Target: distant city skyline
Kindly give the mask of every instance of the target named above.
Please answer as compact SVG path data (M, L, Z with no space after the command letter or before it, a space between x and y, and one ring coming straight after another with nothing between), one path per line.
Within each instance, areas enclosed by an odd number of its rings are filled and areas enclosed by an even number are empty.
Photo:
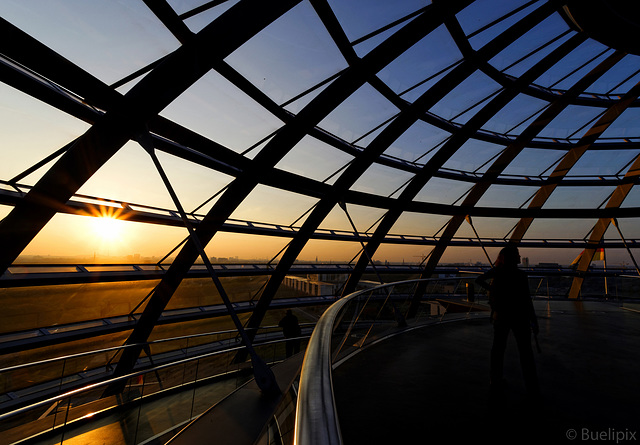
M93 263L156 263L167 255L147 255L140 253L111 254L94 252L86 254L24 254L19 257L15 264L24 263ZM556 264L567 267L580 252L572 257L566 253L557 257L544 255L523 256L521 267L533 267L541 265ZM233 255L229 256L210 256L209 259L214 263L218 262L225 263L263 263L273 261L273 257L247 256ZM466 258L455 259L441 261L442 266L456 264L489 266L489 262L484 252L474 252L477 254ZM606 265L613 267L634 267L633 261L626 252L617 250L607 254ZM409 264L416 265L421 263L421 257L403 257L395 259L383 258L374 258L375 264ZM317 257L301 258L296 261L303 263L316 263L320 264L333 263L338 263L342 264L349 263L351 259L325 257ZM591 263L593 267L603 267L605 261L595 260ZM164 262L171 262L174 256L168 256ZM534 249L520 249L525 252L529 252ZM549 253L538 249L540 254ZM489 253L493 262L495 258ZM473 251L473 247L466 250ZM498 250L494 248L496 254Z

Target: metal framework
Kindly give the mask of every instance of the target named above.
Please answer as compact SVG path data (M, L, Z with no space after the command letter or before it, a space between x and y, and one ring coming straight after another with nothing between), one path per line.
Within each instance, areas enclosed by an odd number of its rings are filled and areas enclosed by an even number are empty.
M0 9L0 83L87 125L89 130L54 148L42 159L30 159L28 169L15 168L0 180L0 203L8 209L0 224L0 286L5 288L106 280L159 280L137 317L127 322L127 344L142 344L148 340L184 279L205 275L212 277L222 297L226 294L218 274L269 275L244 325L234 318L248 348L287 275L300 272L299 260L314 240L363 246L345 272L344 294L353 292L385 246L399 246L430 250L424 263L403 269L425 278L431 276L455 247L473 248L480 260L491 255L485 250L513 243L531 249L555 248L584 250L569 295L577 299L597 248L626 250L635 265L632 250L640 241L636 228L640 207L632 189L640 180L640 135L631 123L640 103L640 59L626 45L598 41L599 35L568 20L566 10L581 2L523 1L494 5L491 0L435 0L426 6L402 6L400 15L372 1L372 24L360 25L348 2L320 0L236 1L209 2L178 12L168 0L142 0L131 12L159 24L179 44L110 84L90 72L88 61L67 57L45 38L32 36L33 29L9 6ZM175 259L152 272L138 266L99 277L80 265L76 274L15 274L21 256L56 214L99 215L102 208L116 209L128 221L184 228L184 241L175 248ZM212 73L266 117L279 123L246 146L230 144L231 136L198 131L178 118L167 118L162 112ZM291 17L306 17L314 27L309 33L328 42L332 67L312 82L279 96L269 86L268 76L293 70L275 46L269 73L261 73L259 64L244 67L232 58L265 35L294 45L284 30L305 28ZM83 194L82 187L130 142L135 142L150 154L156 168L148 174L160 174L175 207L167 208L113 198L107 188L99 197ZM286 244L268 265L228 272L210 264L205 251L222 232L286 239ZM184 210L175 185L158 162L157 151L229 180L192 213ZM294 221L264 221L259 213L251 221L234 216L241 206L262 187L297 195L314 202ZM347 160L323 180L289 167L285 161L310 139ZM533 223L580 220L594 227L588 233L527 235ZM597 205L552 205L560 190L610 190ZM499 236L472 225L474 236L464 235L463 225L473 217L496 222L513 219L516 226ZM358 185L380 168L406 179L392 188L381 179L370 186ZM360 93L392 110L380 118L376 110L346 106ZM142 349L133 347L120 356L115 376L130 372ZM415 223L444 217L442 228L403 232L402 221L409 218ZM370 225L349 215L354 207L382 215ZM506 198L487 204L484 200L498 187L508 189L521 198ZM455 199L424 191L440 183L460 191ZM421 44L432 47L431 59L416 62ZM326 225L337 212L350 222L339 228ZM521 157L533 152L542 160L529 166ZM332 117L345 107L353 122ZM4 147L6 160L17 155L20 148ZM599 165L584 169L581 164L589 155ZM605 236L613 220L619 232L614 237ZM309 73L316 69L314 57L306 54ZM468 18L482 9L481 26ZM230 300L225 314L236 316ZM228 104L207 104L224 110ZM418 143L407 142L416 132ZM200 260L207 268L193 269ZM45 171L36 181L31 175Z

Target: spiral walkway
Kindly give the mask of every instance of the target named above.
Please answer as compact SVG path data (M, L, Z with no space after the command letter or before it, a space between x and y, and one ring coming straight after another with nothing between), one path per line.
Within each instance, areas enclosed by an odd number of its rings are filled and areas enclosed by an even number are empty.
M505 405L496 407L490 402L488 382L492 329L488 320L472 320L432 326L398 336L371 347L340 366L334 372L334 387L344 444L367 443L464 443L468 441L478 443L485 439L511 439L511 443L580 441L595 434L609 440L637 438L640 427L637 404L640 394L636 373L640 363L640 313L605 302L536 302L536 308L540 321L539 342L543 353L535 353L543 398L538 407L529 403L524 390L515 343L511 336L505 359L505 376L508 382L508 398Z

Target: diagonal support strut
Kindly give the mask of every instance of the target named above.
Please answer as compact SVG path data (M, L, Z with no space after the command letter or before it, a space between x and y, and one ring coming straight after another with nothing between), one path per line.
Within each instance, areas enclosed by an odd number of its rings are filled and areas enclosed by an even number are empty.
M254 376L259 388L266 394L278 394L281 392L271 370L255 351L251 342L219 278L215 272L212 265L196 232L189 221L185 211L160 162L155 153L155 148L153 145L153 141L148 132L144 132L138 138L138 142L150 156L160 175L189 233L189 239L197 249L202 260L231 317L234 324L239 333L250 356L254 372Z

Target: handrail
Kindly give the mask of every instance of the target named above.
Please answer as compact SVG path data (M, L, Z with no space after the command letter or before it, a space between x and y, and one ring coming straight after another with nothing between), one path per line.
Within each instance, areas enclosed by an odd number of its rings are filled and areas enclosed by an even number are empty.
M116 382L125 381L132 378L152 373L205 358L212 357L216 355L237 351L244 349L245 345L239 345L222 350L210 352L191 357L186 358L155 366L142 370L133 372L125 375L87 385L66 392L13 410L5 413L0 413L0 424L15 416L26 413L33 409L47 407L53 404L82 393L90 391L110 385ZM263 346L285 342L290 339L278 339L268 341L261 344ZM301 336L300 339L307 337Z
M122 350L133 347L146 346L150 346L156 344L168 342L208 336L228 334L237 334L237 330L225 330L221 331L216 331L166 338L151 341L142 343L137 343L121 345L107 348L103 348L66 355L49 358L32 362L22 363L18 365L0 368L0 373L11 371L34 366L52 363L59 361L77 358L95 354ZM261 326L257 328L248 328L248 330L271 330L280 329L277 325L270 326ZM300 326L313 325L313 323L307 323Z
M339 300L328 308L323 314L317 323L307 347L302 367L298 398L294 444L341 444L342 440L333 395L331 364L331 335L336 318L342 307L356 294L352 294ZM302 379L302 376L312 374L314 376Z
M36 327L14 332L0 334L0 355L55 344L107 334L124 331L132 328L141 314L130 316L121 314L97 319L85 320L57 325ZM162 312L161 324L169 324L227 315L223 304L214 304L206 306L193 306L176 309L169 309ZM335 296L308 296L276 299L270 307L283 309L306 305L328 305L335 301ZM234 303L237 312L251 312L256 304L247 300Z
M6 377L5 382L11 382L13 374L35 369L33 376L42 376L24 387L11 388L7 386L1 395L0 413L7 413L20 407L24 407L41 400L111 378L113 369L111 362L122 350L136 345L124 345L115 347L98 349L10 366L0 369L0 374ZM151 372L156 372L160 369L154 366L175 364L177 359L206 359L206 353L225 353L235 346L234 329L173 337L142 344L151 346L163 344L168 345L178 342L176 346L168 349L164 348L149 356L149 363L140 370L148 373L146 366L152 365ZM286 338L281 338L281 328L274 325L258 327L259 341L254 344L260 348L271 348L274 344L286 341ZM309 337L315 323L302 323L300 327L304 329L301 339ZM81 367L67 366L67 362L79 359L94 365ZM205 342L195 341L193 347L189 346L189 339L205 338ZM99 363L89 358L95 356L105 356ZM206 337L212 337L209 341ZM51 403L59 403L52 400Z
M9 412L0 414L0 423L1 423L12 417L29 411L36 408L45 407L57 402L81 393L87 391L107 386L115 382L125 381L131 378L143 375L178 365L187 363L191 361L200 359L231 351L241 350L245 346L238 346L220 351L216 351L189 358L183 359L149 368L144 370L138 371L114 378L84 386L34 403L14 410Z
M323 314L317 323L306 350L302 367L299 388L294 441L295 445L313 445L317 444L334 445L342 445L342 440L338 417L336 411L332 383L332 358L331 339L335 323L339 314L346 304L360 296L374 291L404 284L431 281L453 280L458 281L466 278L457 277L453 278L433 278L401 281L392 283L383 284L374 288L357 291L339 300L328 308Z

